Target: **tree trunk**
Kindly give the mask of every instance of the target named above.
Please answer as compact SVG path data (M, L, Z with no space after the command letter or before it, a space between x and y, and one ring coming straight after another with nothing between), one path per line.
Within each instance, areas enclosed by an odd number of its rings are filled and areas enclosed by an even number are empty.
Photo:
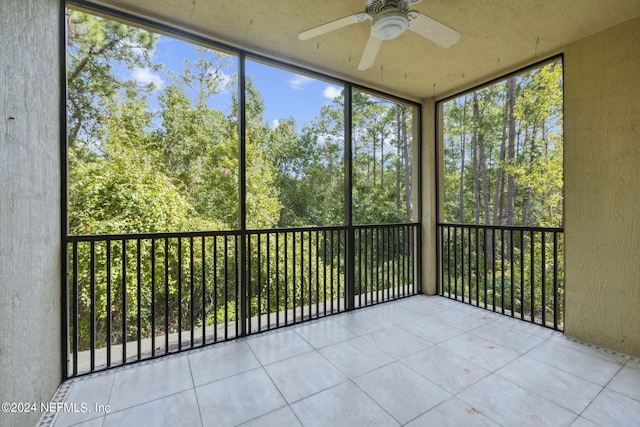
M505 161L507 133L508 111L508 103L505 102L501 142L499 156L499 162L496 174L496 186L494 196L493 225L502 225L503 221L504 190L504 171L503 166Z
M377 180L377 170L376 149L376 137L374 132L372 139L373 153L373 188L375 189L376 184Z
M474 119L474 126L472 140L473 173L473 187L474 209L474 224L480 224L480 196L479 192L478 165L479 136L478 125L480 122L479 115L479 110L477 92L474 92L473 97L473 102L472 111Z
M380 185L381 189L384 189L384 162L385 164L384 155L384 145L385 141L384 130L384 125L381 125L380 132L380 150L381 154L380 169ZM382 117L380 120L382 124Z
M523 217L523 226L529 226L529 220L531 204L532 194L532 188L530 184L527 188L525 199L525 203ZM528 170L530 170L535 160L535 137L537 130L535 124L532 131L531 140L531 148L529 162L530 162Z
M412 179L409 151L409 143L407 133L406 113L404 109L402 111L402 118L401 122L402 126L401 137L403 149L404 178L405 184L405 204L407 219L407 221L411 221L411 201Z
M484 140L484 134L481 133L479 136L479 160L480 172L482 180L483 207L485 224L490 225L490 185L487 170L485 151Z
M400 179L402 159L401 146L402 142L401 123L401 108L398 106L396 106L396 133L397 131L396 140L396 205L396 209L399 210L401 209L401 179Z
M460 172L459 195L458 218L458 223L464 223L464 180L465 164L466 132L465 126L466 124L467 96L465 95L463 111L462 121L461 142Z
M509 110L508 123L509 130L508 137L508 146L507 159L509 164L513 165L515 161L515 146L516 126L514 113L516 98L516 85L515 78L513 77L508 79L507 83L508 97L508 106ZM514 226L515 214L515 206L516 186L514 174L509 173L507 177L507 226Z

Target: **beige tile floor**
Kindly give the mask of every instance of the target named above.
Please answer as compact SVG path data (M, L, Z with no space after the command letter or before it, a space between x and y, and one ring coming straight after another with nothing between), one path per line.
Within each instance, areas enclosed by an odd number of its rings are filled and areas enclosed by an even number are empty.
M640 360L570 340L563 334L440 297L415 296L278 330L73 380L63 385L64 403L88 410L59 411L52 424L56 426L302 426L476 426L640 426Z

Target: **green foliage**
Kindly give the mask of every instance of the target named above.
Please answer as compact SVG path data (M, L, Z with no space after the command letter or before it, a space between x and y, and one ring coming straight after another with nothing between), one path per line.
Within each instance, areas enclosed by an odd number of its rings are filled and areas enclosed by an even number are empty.
M78 349L90 348L93 328L96 348L141 337L168 334L196 327L216 327L239 317L240 166L246 174L246 227L251 230L298 226L342 225L345 221L344 101L341 95L322 108L315 120L299 131L293 119L282 118L274 129L264 119L265 102L250 77L246 82L244 157L241 161L238 131L238 96L234 90L229 113L213 108L215 96L235 86L237 76L227 72L232 62L228 55L200 47L196 61L185 61L183 71L167 73L164 87L142 86L131 77L136 68L158 72L163 66L152 61L157 35L141 29L74 11L68 14L68 148L69 234L74 235L105 235L92 242L81 240L68 246L71 294L79 300L77 310L71 301L69 315L78 317ZM410 109L357 91L354 95L353 220L360 223L404 222L411 218L411 174L412 114ZM279 239L249 241L247 268L250 313L266 314L323 301L344 299L344 235L331 233L282 233ZM382 287L392 287L401 280L400 268L411 256L401 251L399 241L375 267L376 271L394 270ZM204 237L134 237L112 240L111 234L211 231ZM152 93L157 101L157 108L148 106ZM362 263L377 263L370 253Z
M443 131L444 145L444 222L472 224L512 226L563 227L562 65L559 60L444 103ZM557 314L559 325L563 322L564 257L562 235L558 237L557 247L549 232L544 242L538 233L534 240L528 234L521 243L517 232L503 240L498 230L494 240L489 230L486 238L477 242L469 229L464 235L458 231L456 236L445 235L443 246L443 292L499 310L503 307L518 317L535 317L539 323L543 316L548 323Z
M544 241L541 232L525 232L521 238L518 232L512 234L505 232L504 238L498 230L493 238L489 232L480 231L477 241L474 233L458 230L450 234L445 233L443 271L443 293L455 298L531 321L551 325L556 322L561 329L564 321L564 242L562 233L558 233L554 241L554 232L544 232ZM490 246L496 249L492 256L488 253Z
M515 98L511 99L507 82L501 82L444 103L443 133L444 143L444 221L470 224L562 226L562 189L563 185L562 166L562 63L557 61L508 79L515 85ZM508 182L513 181L512 194Z
M158 37L148 31L72 10L67 17L68 34L67 49L67 97L69 146L73 147L79 145L89 149L100 150L101 134L101 126L104 119L108 117L106 113L107 103L122 90L132 87L131 82L119 78L113 71L116 64L124 69L147 68L157 71L161 66L152 64L150 55ZM153 89L151 84L146 90Z

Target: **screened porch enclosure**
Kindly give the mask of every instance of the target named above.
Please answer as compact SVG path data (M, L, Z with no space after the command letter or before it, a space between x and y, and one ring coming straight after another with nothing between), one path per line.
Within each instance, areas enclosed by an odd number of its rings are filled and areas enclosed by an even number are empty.
M563 58L559 55L438 102L439 193L438 220L436 233L438 245L438 293L453 299L523 320L562 331L564 327L564 187L563 153L564 149Z
M158 24L136 26L137 18L109 10L87 13L70 6L66 18L70 33L67 45L68 94L67 111L67 226L65 242L65 322L63 368L67 378L212 344L421 293L420 180L420 104L185 33L175 39L175 31Z

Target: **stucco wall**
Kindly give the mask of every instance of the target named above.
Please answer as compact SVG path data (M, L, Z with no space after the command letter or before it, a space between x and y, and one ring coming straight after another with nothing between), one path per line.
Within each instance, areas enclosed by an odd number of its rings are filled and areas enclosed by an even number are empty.
M565 48L565 178L566 318L565 333L570 336L640 357L640 73L640 19L636 19L570 45Z
M422 292L429 295L435 294L437 290L436 279L437 275L436 262L436 209L437 205L436 198L436 162L434 132L435 116L435 103L431 100L423 101L422 122L422 237Z
M55 0L1 0L0 5L0 29L2 44L0 51L0 402L34 402L38 404L49 401L60 382L60 209L58 36L59 2ZM0 426L34 426L41 413L20 414L0 413Z

